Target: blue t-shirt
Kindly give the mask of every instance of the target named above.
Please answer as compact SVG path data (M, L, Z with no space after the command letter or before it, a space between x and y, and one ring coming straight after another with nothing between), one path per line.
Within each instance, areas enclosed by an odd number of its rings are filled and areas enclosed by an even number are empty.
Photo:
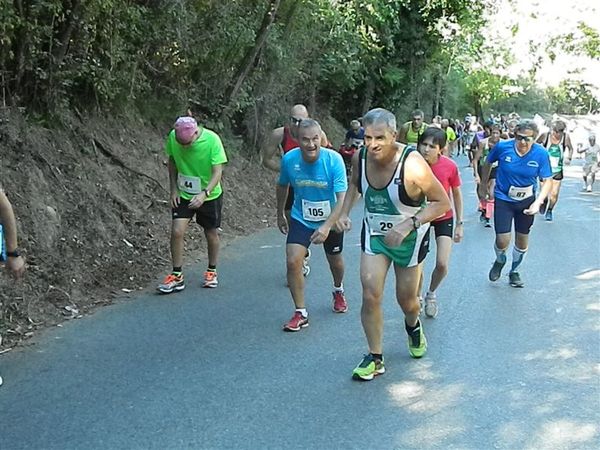
M351 139L357 139L364 140L364 137L365 131L363 127L361 127L356 131L353 129L348 130L346 134L346 140Z
M291 217L312 229L316 229L323 224L336 205L336 193L347 191L347 180L344 162L340 154L332 150L321 147L318 159L311 164L303 160L300 148L293 149L282 157L279 185L290 185L294 191L294 201L291 212Z
M529 152L523 156L518 155L515 146L515 139L498 142L491 150L487 157L487 163L491 164L498 161L496 173L495 198L510 202L517 202L530 197L528 189L523 189L531 187L531 193L535 196L538 179L550 178L552 174L548 153L544 147L536 143L533 144Z

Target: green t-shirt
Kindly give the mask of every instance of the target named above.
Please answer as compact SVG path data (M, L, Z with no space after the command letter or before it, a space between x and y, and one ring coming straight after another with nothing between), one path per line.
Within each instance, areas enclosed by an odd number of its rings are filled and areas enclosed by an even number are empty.
M414 131L412 126L412 122L408 122L403 126L407 127L406 140L408 145L417 145L420 135L425 131L428 126L427 124L423 123L418 131Z
M453 129L449 126L448 126L445 131L446 132L447 142L450 143L456 140L456 135Z
M178 143L175 137L175 131L172 130L166 140L165 151L168 156L174 160L178 172L177 185L181 198L189 200L206 188L211 179L213 166L227 163L227 158L222 143L218 135L214 132L203 127L198 139L188 146L183 146ZM223 191L220 182L211 192L206 200L213 200L219 197Z

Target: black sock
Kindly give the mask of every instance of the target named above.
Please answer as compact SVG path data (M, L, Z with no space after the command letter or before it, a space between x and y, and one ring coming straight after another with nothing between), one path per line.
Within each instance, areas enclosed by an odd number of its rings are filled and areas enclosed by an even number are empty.
M216 265L210 265L209 263L208 267L208 271L211 272L215 272L216 270Z
M554 206L550 207L547 208L547 212L552 212L553 208L553 207Z
M381 361L383 360L383 356L384 355L380 354L371 353L371 356L375 359Z
M411 334L421 326L420 321L418 320L414 327L410 326L405 322L405 327L408 334Z
M182 267L180 266L178 267L173 267L173 271L171 272L176 273L181 273L182 271Z

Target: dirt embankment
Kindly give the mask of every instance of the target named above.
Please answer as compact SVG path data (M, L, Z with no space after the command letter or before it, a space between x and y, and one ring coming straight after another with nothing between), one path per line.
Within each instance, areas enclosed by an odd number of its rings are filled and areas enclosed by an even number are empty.
M28 122L19 113L0 111L0 181L12 202L18 221L20 246L26 254L28 271L24 280L14 283L3 270L0 276L0 321L1 351L32 335L36 329L80 316L100 305L110 303L115 296L144 288L162 272L170 269L168 238L170 223L170 209L167 203L168 176L162 147L166 129L159 130L134 121L107 117L71 118L58 127L51 129ZM226 143L229 162L224 175L223 238L227 240L275 224L274 174L259 166L257 157L254 161L242 156ZM204 239L200 227L191 227L186 242L186 264L204 254Z

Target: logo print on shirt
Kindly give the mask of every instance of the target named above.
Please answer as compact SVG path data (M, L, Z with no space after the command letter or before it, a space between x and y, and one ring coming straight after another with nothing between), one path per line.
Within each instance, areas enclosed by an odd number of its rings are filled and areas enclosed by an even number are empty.
M399 185L403 184L402 183L402 179L401 181L400 177L394 179L394 184Z
M381 197L370 197L369 199L372 204L377 205L382 205L387 203L386 199Z
M539 163L538 165L537 161L529 161L527 164L527 166L531 167L535 167L537 168L539 167Z
M505 162L512 162L512 160L511 156L506 156L505 158Z

